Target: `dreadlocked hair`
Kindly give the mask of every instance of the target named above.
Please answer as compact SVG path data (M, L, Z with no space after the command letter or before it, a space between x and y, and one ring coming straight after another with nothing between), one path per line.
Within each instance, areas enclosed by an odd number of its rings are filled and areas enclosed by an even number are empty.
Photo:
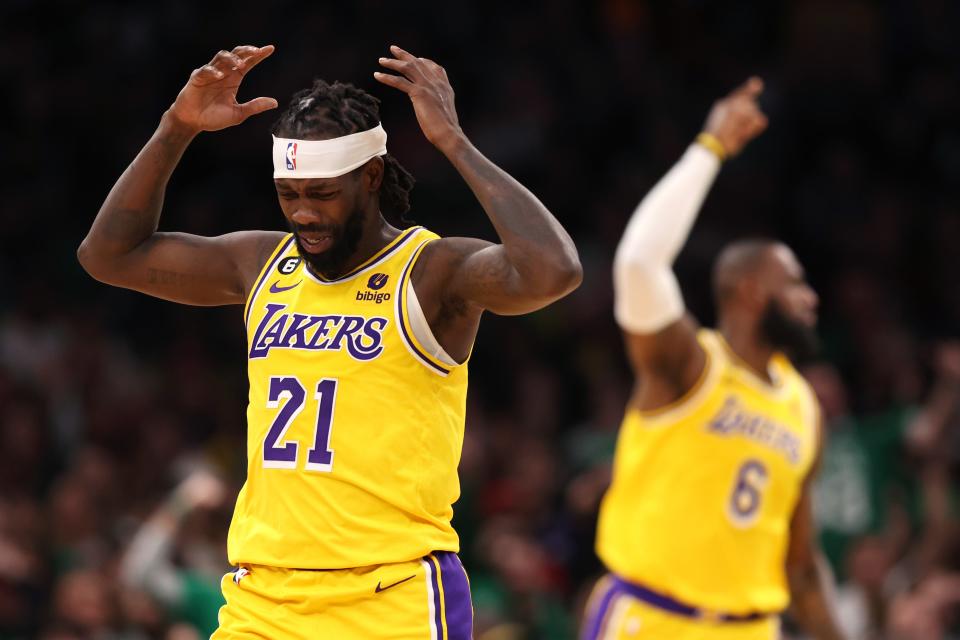
M279 137L306 139L314 139L318 136L338 137L374 128L380 121L379 112L380 100L351 84L336 81L331 84L321 79L315 79L311 88L300 91L293 96L289 105L272 127L272 133ZM409 196L416 179L389 153L382 157L384 162L384 176L380 187L381 207L396 220L408 224L412 222L405 216L410 208Z

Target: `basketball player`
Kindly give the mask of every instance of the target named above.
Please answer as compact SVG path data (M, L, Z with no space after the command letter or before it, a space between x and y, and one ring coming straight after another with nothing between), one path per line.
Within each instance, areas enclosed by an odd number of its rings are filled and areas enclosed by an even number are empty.
M586 639L650 638L768 640L778 636L778 616L792 596L796 617L816 639L840 638L825 590L830 582L814 540L810 501L810 477L820 450L819 411L814 395L788 359L814 347L817 299L791 249L775 241L743 240L721 251L712 277L718 312L718 330L702 330L685 309L671 266L724 159L736 154L768 124L756 102L763 84L755 77L713 106L704 132L640 204L627 227L615 256L616 317L625 333L628 355L638 378L616 446L612 483L601 505L596 550L610 573L599 581L589 604L582 637Z
M278 105L264 96L239 105L235 96L244 76L273 51L273 47L240 46L195 70L145 147L112 188L78 253L82 264L97 280L190 305L245 305L249 384L247 481L239 495L228 539L228 557L237 570L223 579L225 603L215 637L468 639L473 625L468 584L457 555L459 538L451 527L452 506L459 493L457 470L463 436L468 359L482 312L521 314L539 309L576 288L582 275L573 241L537 198L477 151L459 127L452 89L442 66L393 47L376 79L409 95L424 135L447 157L473 191L500 237L500 244L469 238L442 238L420 227L401 229L390 222L407 211L412 178L388 152L377 99L352 85L319 81L295 96L273 128L274 185L290 232L248 231L211 238L157 231L166 183L191 140L200 132L224 129Z

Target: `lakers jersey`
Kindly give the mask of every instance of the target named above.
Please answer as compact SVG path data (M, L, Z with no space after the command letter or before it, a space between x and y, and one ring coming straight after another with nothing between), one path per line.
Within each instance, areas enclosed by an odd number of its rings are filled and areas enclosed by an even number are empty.
M727 613L778 612L790 601L784 568L791 519L804 481L814 459L818 435L818 406L810 388L785 357L777 354L770 363L771 385L743 366L718 333L702 329L697 335L708 360L698 385L676 404L655 412L628 411L620 431L614 463L612 484L601 505L597 544L598 555L613 573L693 606Z
M466 365L450 366L425 349L410 327L410 279L414 264L426 244L438 236L420 227L408 229L365 263L333 281L316 277L301 261L292 234L284 238L260 274L245 306L249 384L247 455L247 480L239 495L228 537L229 562L306 569L338 569L408 561L436 551L458 551L458 538L451 526L452 504L459 496L458 466L463 438L467 376Z

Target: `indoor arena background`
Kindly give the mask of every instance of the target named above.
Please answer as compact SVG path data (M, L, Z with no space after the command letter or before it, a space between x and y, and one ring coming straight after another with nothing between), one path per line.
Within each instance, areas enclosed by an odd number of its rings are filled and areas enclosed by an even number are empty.
M181 307L96 283L80 269L74 254L109 188L148 137L192 69L234 44L275 44L278 51L247 78L241 97L275 96L282 104L315 76L351 81L379 96L392 153L417 176L411 217L442 234L495 237L486 217L454 170L421 135L407 98L373 82L372 73L391 42L447 66L464 130L481 150L531 188L572 233L584 264L585 282L571 297L526 318L485 317L471 362L469 408L456 519L472 581L478 639L573 639L585 592L601 569L592 551L595 514L631 381L612 314L611 258L620 234L638 200L694 138L713 100L753 73L765 78L769 130L723 170L677 267L688 304L704 322L712 321L708 285L709 263L724 242L744 234L775 235L793 245L820 295L824 358L807 369L825 405L831 437L819 483L817 515L838 581L844 624L864 638L938 639L956 628L960 570L953 499L960 441L956 402L960 386L960 229L960 5L950 0L742 2L440 2L100 3L6 0L0 11L0 638L196 638L215 620L217 578L225 569L225 530L244 468L246 382L241 309ZM169 187L161 228L204 234L283 226L270 177L270 113L223 132L202 134L190 148ZM172 572L189 588L189 598L163 592Z

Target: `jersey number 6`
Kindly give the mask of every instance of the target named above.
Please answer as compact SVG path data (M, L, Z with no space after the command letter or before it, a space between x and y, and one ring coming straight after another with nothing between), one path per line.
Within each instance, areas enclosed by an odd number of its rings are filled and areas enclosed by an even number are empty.
M299 444L295 441L284 441L285 434L296 417L304 408L306 401L306 389L297 377L290 376L276 376L270 378L267 407L273 409L280 408L264 440L262 459L264 468L295 469L297 464ZM323 379L318 382L314 396L318 403L313 447L309 450L305 469L310 471L331 472L334 453L329 447L337 384L337 379Z
M767 483L768 475L766 467L759 460L751 459L742 464L737 474L728 507L728 515L735 525L741 528L751 525L757 518L762 498L762 493Z

